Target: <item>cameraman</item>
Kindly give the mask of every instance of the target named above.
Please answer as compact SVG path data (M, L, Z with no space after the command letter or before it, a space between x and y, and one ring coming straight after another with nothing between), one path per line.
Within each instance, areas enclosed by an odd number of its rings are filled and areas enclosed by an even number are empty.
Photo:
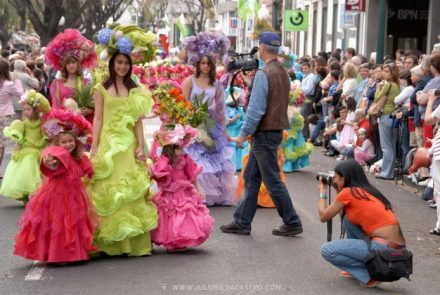
M342 270L340 276L358 279L363 287L376 287L380 282L371 279L364 262L370 251L367 239L371 240L371 250L386 248L390 251L405 248L405 241L396 217L387 198L376 188L370 184L361 166L355 160L347 160L337 165L334 170L333 185L337 192L336 200L328 207L327 201L328 197L327 193L329 188L325 180L329 178L322 178L319 185L320 197L318 208L321 222L329 221L338 214L345 211L343 225L347 235L347 239L328 242L322 246L321 253L325 259L335 266Z
M283 130L289 127L288 123L287 110L290 87L289 78L284 68L278 61L278 51L281 44L279 36L273 32L263 32L259 39L259 53L265 64L262 70L258 70L255 76L251 95L246 115L246 119L243 124L239 136L231 139L240 147L249 135L251 135L251 149L249 153L249 159L244 174L245 194L236 207L234 214L234 221L229 224L221 226L221 230L226 233L249 235L251 230L251 224L257 209L258 194L262 181L266 185L279 213L283 220L283 225L273 230L271 234L283 236L293 236L303 232L301 221L294 208L288 191L280 176L277 153L283 137Z

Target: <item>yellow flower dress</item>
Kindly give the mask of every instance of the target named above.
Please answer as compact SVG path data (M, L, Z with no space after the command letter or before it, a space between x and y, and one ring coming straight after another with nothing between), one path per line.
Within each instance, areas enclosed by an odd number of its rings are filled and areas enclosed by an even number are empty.
M100 225L95 235L95 243L98 247L98 251L104 252L110 255L117 255L126 254L130 256L137 256L150 255L152 248L150 231L156 228L158 217L156 208L152 201L152 195L149 190L151 180L142 162L135 159L135 151L137 144L135 133L135 124L140 117L150 111L153 103L150 92L142 86L132 89L127 97L114 97L104 88L102 84L98 84L95 88L103 97L103 122L96 156L92 160L94 171L94 176L91 181L90 188L90 194L97 213L100 217Z

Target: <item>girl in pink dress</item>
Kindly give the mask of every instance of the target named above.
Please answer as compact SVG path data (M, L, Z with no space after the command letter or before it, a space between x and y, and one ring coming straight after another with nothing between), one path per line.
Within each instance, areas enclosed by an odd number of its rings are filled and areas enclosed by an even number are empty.
M96 250L92 244L95 225L95 219L90 200L86 194L82 180L84 176L91 178L93 174L91 162L81 151L81 145L91 132L91 125L82 117L66 111L56 109L47 115L43 127L49 138L53 140L53 145L42 151L40 169L46 178L43 184L26 206L25 210L19 222L20 231L16 237L15 249L14 254L28 259L54 263L62 263L89 260L89 251Z
M194 247L200 245L207 239L212 231L214 220L209 214L209 211L203 203L204 196L201 194L197 181L197 176L202 172L202 168L196 165L188 154L184 154L183 149L185 147L193 141L197 133L196 129L189 127L184 127L178 124L174 128L174 130L160 130L155 132L155 139L163 146L162 153L157 159L151 170L152 177L157 183L160 191L154 196L153 201L157 207L159 215L158 228L152 231L152 240L157 245L162 245L169 251L183 250L189 247Z

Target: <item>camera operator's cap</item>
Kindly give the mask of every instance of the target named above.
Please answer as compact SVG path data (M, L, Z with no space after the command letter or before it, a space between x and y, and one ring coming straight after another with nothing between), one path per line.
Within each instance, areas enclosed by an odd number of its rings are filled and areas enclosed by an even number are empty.
M264 44L277 47L281 46L281 40L278 34L274 32L265 32L261 33L259 38L259 42Z

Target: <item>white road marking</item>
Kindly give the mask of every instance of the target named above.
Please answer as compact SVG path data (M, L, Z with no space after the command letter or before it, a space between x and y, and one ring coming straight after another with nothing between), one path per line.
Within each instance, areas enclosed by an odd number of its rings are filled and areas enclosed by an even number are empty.
M34 261L34 262L31 268L25 277L24 281L35 281L40 280L44 272L46 264L45 262Z

